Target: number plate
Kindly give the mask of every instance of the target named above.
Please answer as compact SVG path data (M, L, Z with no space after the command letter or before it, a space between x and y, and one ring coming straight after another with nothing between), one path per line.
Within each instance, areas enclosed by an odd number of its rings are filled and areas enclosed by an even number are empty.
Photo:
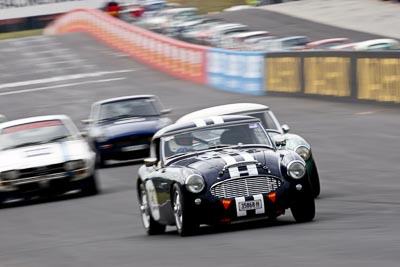
M142 144L144 145L140 145L130 146L124 147L123 146L122 151L128 152L132 151L143 150L149 148L149 145L147 144Z
M237 216L240 217L249 215L248 212L254 210L256 215L260 214L264 214L265 212L264 202L263 197L260 193L259 195L255 195L253 196L253 200L246 200L245 197L241 197L235 198Z
M260 200L249 200L251 201L238 202L239 210L240 211L245 211L252 210L261 209L263 208L262 201Z

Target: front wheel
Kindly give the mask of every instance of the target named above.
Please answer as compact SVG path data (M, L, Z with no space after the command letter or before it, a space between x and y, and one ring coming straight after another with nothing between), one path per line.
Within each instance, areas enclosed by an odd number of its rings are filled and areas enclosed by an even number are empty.
M99 191L98 182L95 174L93 174L89 177L85 178L85 179L81 188L82 195L89 196L98 194L100 190Z
M150 207L147 196L147 193L144 187L143 183L142 182L139 186L140 191L138 196L139 198L140 212L143 225L147 234L150 235L155 235L164 233L166 229L166 226L160 224L153 219L150 212Z
M176 227L179 235L182 236L186 236L193 235L197 230L200 224L195 223L189 212L187 208L187 203L185 203L185 200L181 190L178 184L174 184L173 191L173 208Z
M310 174L310 181L313 194L314 198L317 198L320 194L320 181L318 171L315 162L313 162L313 165L312 170Z
M313 194L310 193L312 192L304 192L300 193L300 191L293 201L290 208L294 218L298 223L307 222L311 221L314 219L315 215L315 203Z

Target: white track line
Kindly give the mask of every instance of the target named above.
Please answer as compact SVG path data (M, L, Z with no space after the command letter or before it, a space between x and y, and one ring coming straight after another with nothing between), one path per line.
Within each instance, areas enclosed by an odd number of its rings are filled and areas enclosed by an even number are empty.
M136 71L141 69L131 69L129 70L107 71L89 73L73 74L69 75L59 76L48 78L33 80L9 83L4 84L0 84L0 89L17 87L33 85L47 83L57 82L76 79L80 79L90 77L98 77L100 76L113 74L131 72Z
M81 82L65 84L58 85L52 86L43 87L28 89L15 91L7 92L0 93L0 96L4 96L9 95L26 93L33 92L37 91L50 90L61 88L74 86L88 84L100 83L109 82L115 81L122 80L126 79L126 77L118 77L120 78L115 78L99 80L94 80Z

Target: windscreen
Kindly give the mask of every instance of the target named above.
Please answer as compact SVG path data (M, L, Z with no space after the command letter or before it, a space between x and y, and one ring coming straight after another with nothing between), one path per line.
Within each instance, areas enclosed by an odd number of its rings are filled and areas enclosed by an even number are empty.
M99 120L110 120L129 117L136 117L159 116L160 114L158 104L156 100L152 98L140 98L138 99L129 99L118 101L113 102L105 103L100 106Z
M263 129L262 125L259 123L250 123L248 124L230 125L216 126L211 128L201 129L184 132L169 136L163 138L163 146L164 156L167 158L175 155L181 153L200 151L220 147L236 145L241 145L258 144L272 146L269 138Z
M48 143L70 139L71 140L76 138L71 133L60 120L47 120L49 121L44 121L28 123L9 127L3 129L0 136L0 150L6 150L26 146L43 144Z

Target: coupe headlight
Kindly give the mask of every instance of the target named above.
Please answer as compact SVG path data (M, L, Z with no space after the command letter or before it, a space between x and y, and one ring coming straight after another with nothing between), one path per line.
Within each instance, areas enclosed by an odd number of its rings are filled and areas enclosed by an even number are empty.
M299 179L303 177L305 175L306 171L305 167L303 163L299 161L293 161L289 163L287 168L287 172L289 176L295 179Z
M193 193L197 193L201 192L204 188L205 187L205 183L203 177L197 174L192 174L186 178L185 183L187 190Z
M305 146L298 146L295 150L296 153L299 154L306 162L310 157L310 149Z
M108 139L107 135L105 133L102 129L98 127L94 127L91 132L90 134L96 141L101 143L102 142L106 142Z
M18 170L10 170L12 171L7 171L0 174L0 180L13 180L19 178L20 174Z
M64 169L67 171L71 171L79 169L85 168L85 162L82 160L76 160L72 161L69 161L64 164Z

